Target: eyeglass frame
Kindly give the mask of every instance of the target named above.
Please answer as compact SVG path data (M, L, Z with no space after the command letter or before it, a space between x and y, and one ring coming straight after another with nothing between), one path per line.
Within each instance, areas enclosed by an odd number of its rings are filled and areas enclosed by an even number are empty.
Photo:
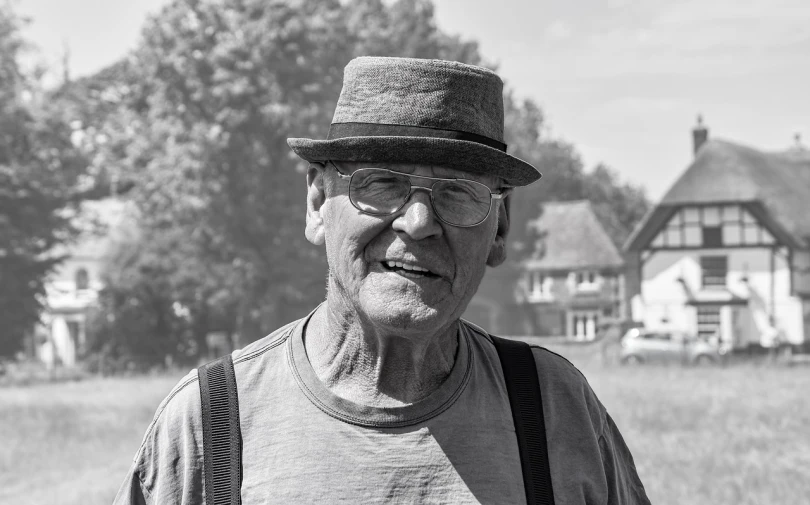
M503 200L510 195L514 187L505 187L500 191L494 191L484 183L468 179L460 178L444 178L411 174L396 171L385 168L377 167L366 167L358 169L348 175L342 173L332 160L327 160L326 163L330 163L338 175L343 180L349 179L349 199L351 204L359 211L366 214L378 216L387 216L395 214L403 208L416 190L424 190L430 192L431 207L435 216L442 222L451 226L463 228L469 228L478 226L484 222L489 216L492 211L492 200ZM480 185L486 188L490 195L490 201L487 213L480 221L474 224L466 225L462 225L451 223L441 217L439 213L436 209L433 193L433 186L437 183L442 181L464 181ZM351 180L354 175L360 171L368 169L379 170L407 177L410 187L409 191L401 205L391 212L383 213L375 213L359 208L351 196ZM410 178L417 178L435 181L430 187L412 185Z

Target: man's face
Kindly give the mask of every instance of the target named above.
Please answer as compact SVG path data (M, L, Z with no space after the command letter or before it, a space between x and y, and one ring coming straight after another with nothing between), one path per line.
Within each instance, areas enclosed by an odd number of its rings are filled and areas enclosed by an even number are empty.
M381 330L404 334L432 333L441 330L461 316L483 277L488 260L494 266L502 261L505 233L508 226L501 208L501 227L498 226L499 202L495 202L487 219L478 226L464 228L450 225L438 220L431 205L429 192L416 189L401 210L389 216L373 216L357 210L349 200L348 179L340 179L332 166L313 165L308 176L309 198L307 237L315 243L324 242L330 269L329 303L360 314L363 320ZM336 162L341 173L349 175L359 168L375 167L424 176L471 179L485 184L494 190L500 189L500 180L492 176L480 176L441 167L411 164ZM433 181L415 178L410 180L414 186L429 186ZM318 195L319 176L322 196Z

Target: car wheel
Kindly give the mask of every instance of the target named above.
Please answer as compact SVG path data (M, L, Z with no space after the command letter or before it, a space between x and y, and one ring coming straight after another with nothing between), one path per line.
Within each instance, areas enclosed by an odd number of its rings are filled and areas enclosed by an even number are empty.
M695 363L700 366L705 366L712 365L716 362L715 361L711 356L703 354L699 355L695 358Z
M633 354L626 356L623 361L625 364L633 366L643 364L643 360L640 356Z

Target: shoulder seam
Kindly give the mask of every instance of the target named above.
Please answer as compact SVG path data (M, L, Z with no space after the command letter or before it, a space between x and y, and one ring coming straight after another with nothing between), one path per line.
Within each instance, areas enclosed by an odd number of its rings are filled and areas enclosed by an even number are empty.
M488 332L479 326L463 319L459 319L463 327L467 329L477 333L481 336L490 344L494 346L491 336Z
M282 335L252 352L238 357L234 361L234 365L251 360L259 356L283 343L289 337L291 329L287 329Z
M245 362L259 356L283 343L290 335L296 324L301 320L297 320L287 324L287 325L277 330L280 334L278 337L272 340L261 347L260 348L238 357L234 360L234 364Z

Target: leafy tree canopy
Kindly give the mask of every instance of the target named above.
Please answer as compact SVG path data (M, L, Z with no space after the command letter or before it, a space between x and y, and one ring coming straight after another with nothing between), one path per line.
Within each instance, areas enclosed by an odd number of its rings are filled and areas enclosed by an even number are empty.
M27 47L19 32L23 21L13 13L7 4L0 4L0 356L12 356L20 349L25 335L31 331L41 312L47 276L60 259L53 251L56 246L70 241L74 234L70 216L82 194L82 177L86 164L83 154L71 143L72 129L59 103L48 100L38 83L35 75L24 72L20 64L20 56Z

